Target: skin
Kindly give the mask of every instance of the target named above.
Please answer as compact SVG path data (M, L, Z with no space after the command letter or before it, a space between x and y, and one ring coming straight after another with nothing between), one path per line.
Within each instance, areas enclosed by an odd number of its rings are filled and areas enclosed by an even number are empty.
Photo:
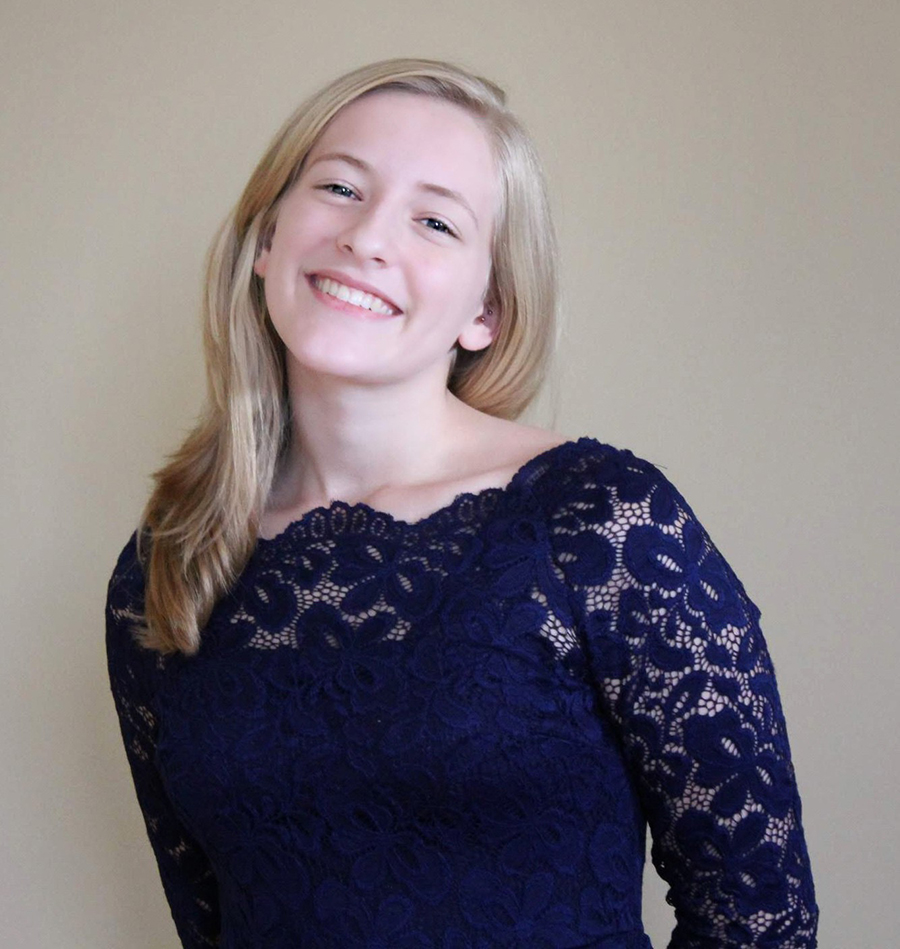
M563 440L555 434L497 419L475 410L453 397L445 387L454 346L476 351L490 345L498 317L486 296L491 266L491 243L499 199L498 177L489 140L476 118L452 103L402 92L381 92L358 99L335 116L308 156L302 174L279 208L274 231L254 265L263 281L271 320L286 346L288 383L294 423L292 447L260 526L262 536L273 536L307 510L338 500L366 503L401 520L416 521L450 502L459 493L503 486L526 460ZM323 277L375 295L382 301L374 310L329 295Z

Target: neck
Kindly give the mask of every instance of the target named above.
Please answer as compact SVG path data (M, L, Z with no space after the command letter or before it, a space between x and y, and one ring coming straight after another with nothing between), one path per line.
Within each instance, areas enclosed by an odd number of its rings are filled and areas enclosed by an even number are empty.
M437 385L434 378L406 381L396 386L356 386L319 376L304 378L297 369L289 366L289 384L292 415L291 447L273 498L278 507L326 505L336 499L351 503L366 499L384 487L423 484L439 478L452 462L453 449L466 418L475 411L452 396L443 384Z

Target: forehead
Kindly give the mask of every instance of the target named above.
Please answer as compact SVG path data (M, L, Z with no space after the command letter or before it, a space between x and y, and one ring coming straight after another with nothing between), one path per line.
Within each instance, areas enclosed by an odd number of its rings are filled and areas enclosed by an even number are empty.
M320 156L333 153L348 154L372 166L374 172L389 178L423 182L462 192L468 200L493 209L497 206L499 182L492 145L485 127L479 119L459 105L427 95L391 90L366 94L340 110L328 125L311 150L306 161L307 166Z

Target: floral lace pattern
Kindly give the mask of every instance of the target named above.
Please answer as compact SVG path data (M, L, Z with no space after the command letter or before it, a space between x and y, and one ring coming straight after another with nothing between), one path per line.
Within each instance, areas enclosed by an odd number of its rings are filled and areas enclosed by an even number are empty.
M310 512L272 540L262 541L235 588L215 608L196 656L164 658L135 647L130 630L141 609L143 580L132 539L119 560L108 591L107 638L110 678L137 793L180 937L185 946L404 949L486 949L490 947L648 949L640 918L645 825L653 831L652 861L667 882L677 921L671 947L815 947L816 908L783 716L757 610L680 495L654 467L626 453L583 439L550 450L522 467L508 487L464 496L413 525L360 505L337 504Z

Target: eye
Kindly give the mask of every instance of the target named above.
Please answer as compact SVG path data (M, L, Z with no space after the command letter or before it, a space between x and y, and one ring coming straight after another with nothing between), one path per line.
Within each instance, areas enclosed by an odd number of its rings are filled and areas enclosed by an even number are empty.
M350 187L344 184L338 183L329 183L318 186L318 189L335 195L340 197L351 198L358 198L357 193Z
M456 233L447 223L440 219L432 217L426 217L421 219L422 223L428 228L438 233L445 234L454 237L459 237Z

